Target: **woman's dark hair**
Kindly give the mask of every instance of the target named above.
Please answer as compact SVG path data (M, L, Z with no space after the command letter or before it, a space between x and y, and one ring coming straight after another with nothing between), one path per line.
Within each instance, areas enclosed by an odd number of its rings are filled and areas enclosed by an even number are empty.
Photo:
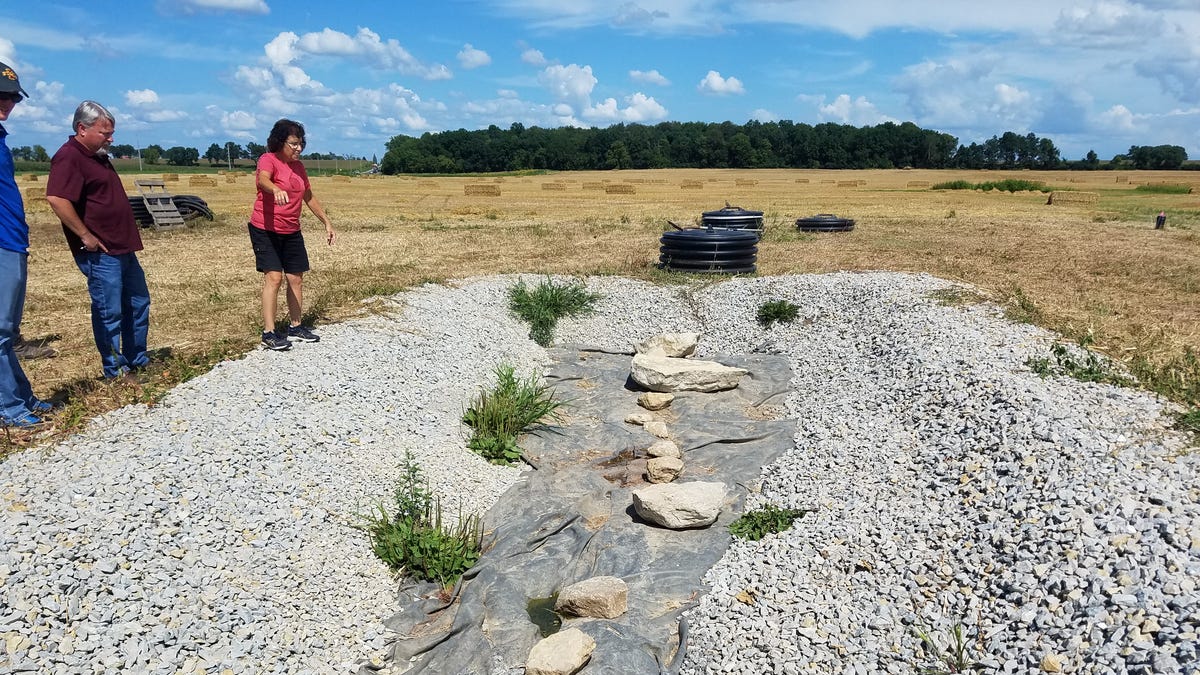
M267 144L267 151L272 153L280 151L286 142L289 136L295 136L300 140L302 148L306 145L304 127L299 123L285 118L277 121L274 125L268 137Z

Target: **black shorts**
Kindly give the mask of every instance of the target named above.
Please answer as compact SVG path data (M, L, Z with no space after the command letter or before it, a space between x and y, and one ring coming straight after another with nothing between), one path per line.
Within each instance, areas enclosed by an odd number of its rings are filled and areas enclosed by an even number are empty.
M301 232L282 234L267 231L248 224L249 233L258 272L281 271L290 274L302 274L310 269L305 243Z

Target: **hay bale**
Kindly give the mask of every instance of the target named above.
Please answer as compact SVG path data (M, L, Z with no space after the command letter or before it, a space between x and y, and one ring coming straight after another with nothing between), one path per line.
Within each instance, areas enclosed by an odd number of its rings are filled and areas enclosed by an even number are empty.
M740 187L752 187L757 185L759 181L748 179L735 179L735 186Z
M551 182L549 183L542 183L541 186L542 190L561 191L565 191L567 186L563 183Z
M1115 176L1115 182L1119 184L1124 183L1129 183L1129 179L1128 176Z
M833 179L824 179L820 180L821 185L822 184L833 184L837 183L837 181Z
M680 189L704 189L704 182L697 180L683 180L680 185Z
M907 188L927 188L931 187L931 181L907 181Z
M40 188L25 188L24 195L26 199L45 199L45 188L38 187Z
M189 186L202 186L215 187L217 184L215 178L210 175L203 174L201 175L193 175L189 177Z
M239 174L233 173L226 173L225 176L225 183L236 183L238 178Z
M636 194L636 190L634 185L626 183L622 183L620 184L609 184L605 186L605 192L608 194Z
M667 184L669 181L666 179L649 179L647 182L651 184Z
M436 189L439 187L439 183L435 181L429 181L418 181L418 187L425 189Z
M332 178L334 182L350 182L350 177L345 175L333 175Z
M855 188L859 187L859 180L851 180L849 181L837 181L837 187L844 188Z
M794 182L798 184L807 184L811 181L807 178L797 178Z
M499 186L492 184L469 184L464 186L464 194L468 196L500 196L501 192Z
M179 175L174 173L165 173L161 175L164 182L174 182L179 180Z
M28 182L38 182L39 178L37 174L25 174L22 179Z
M584 182L582 186L582 190L603 190L606 185L602 182Z
M1052 191L1047 201L1047 204L1081 204L1094 203L1098 202L1099 197L1098 193L1093 192L1073 191Z

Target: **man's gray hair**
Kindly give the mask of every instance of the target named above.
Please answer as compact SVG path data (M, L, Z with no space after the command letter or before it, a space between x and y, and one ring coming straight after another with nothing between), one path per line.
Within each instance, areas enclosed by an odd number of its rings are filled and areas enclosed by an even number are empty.
M72 129L77 130L80 125L86 128L91 128L102 116L115 125L115 119L111 113L102 105L92 100L83 100L76 109L73 118Z

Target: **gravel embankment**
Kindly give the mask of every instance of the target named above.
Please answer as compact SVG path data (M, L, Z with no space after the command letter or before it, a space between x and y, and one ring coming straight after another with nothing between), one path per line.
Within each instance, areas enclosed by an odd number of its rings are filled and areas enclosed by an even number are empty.
M816 508L788 531L756 543L737 542L703 580L712 588L688 614L691 641L683 673L911 672L919 660L914 620L943 640L951 623L962 620L977 658L998 672L1031 672L1056 660L1067 673L1196 673L1200 604L1200 512L1196 454L1181 454L1186 439L1167 431L1161 403L1146 393L1031 374L1025 359L1047 355L1051 337L1035 328L1007 323L989 306L943 307L927 295L948 283L926 276L880 273L738 279L691 290L613 278L588 280L604 297L596 315L561 322L557 340L618 349L660 331L701 331L701 355L763 349L789 355L796 375L788 412L797 419L796 447L764 473L751 503ZM254 352L179 387L158 407L127 407L95 420L86 431L53 447L23 452L0 464L1 672L86 673L318 673L349 672L365 658L382 658L388 637L381 621L396 610L396 583L372 555L353 518L389 493L401 461L410 451L449 509L486 509L517 478L517 470L489 465L465 450L459 419L464 404L501 361L535 372L547 358L506 310L508 278L492 277L400 294L396 313L322 328L323 342L297 345L289 354ZM787 299L801 306L801 320L765 331L753 317L767 299Z

